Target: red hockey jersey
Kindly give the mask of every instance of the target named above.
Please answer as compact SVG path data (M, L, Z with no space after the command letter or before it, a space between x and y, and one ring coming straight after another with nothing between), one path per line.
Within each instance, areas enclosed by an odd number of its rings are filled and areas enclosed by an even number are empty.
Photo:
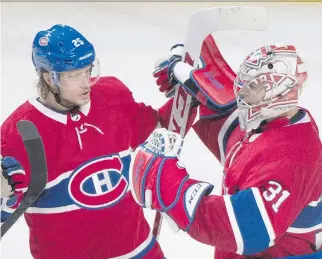
M322 244L322 203L321 199L322 187L322 162L321 143L316 125L307 111L302 109L291 119L277 119L262 125L260 129L247 135L240 130L236 111L227 118L216 120L206 119L198 121L193 127L201 139L220 161L224 169L223 196L212 195L205 197L197 210L195 220L188 233L199 241L216 247L215 259L227 259L278 258L296 255L301 255L318 253Z
M26 211L25 216L30 232L30 242L31 252L34 258L39 259L75 258L79 259L92 258L98 259L117 258L148 258L159 259L163 258L163 254L158 244L151 234L149 226L144 217L142 209L134 202L128 187L128 173L130 161L130 151L143 142L156 127L158 123L165 124L170 113L172 100L165 104L158 112L150 107L135 102L130 91L116 78L104 77L91 89L91 102L81 108L79 112L74 114L57 112L46 107L36 99L31 99L18 108L3 124L1 130L1 151L3 156L12 156L19 160L29 176L30 171L27 155L24 149L22 141L16 129L16 122L22 119L33 121L36 125L43 139L48 165L48 184L38 200ZM13 210L7 209L1 213L3 218Z

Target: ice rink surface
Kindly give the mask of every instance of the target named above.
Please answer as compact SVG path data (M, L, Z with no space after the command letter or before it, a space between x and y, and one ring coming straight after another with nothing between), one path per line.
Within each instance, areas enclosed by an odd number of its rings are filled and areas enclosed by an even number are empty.
M177 43L183 43L188 21L191 14L199 9L227 4L216 3L61 3L1 3L1 124L12 111L30 96L35 94L37 78L31 60L31 47L33 38L38 31L47 29L57 23L67 24L76 28L93 43L101 63L101 75L114 75L125 83L134 94L135 99L157 108L165 102L165 97L159 93L151 74L155 60L167 54L171 46ZM235 70L250 51L264 44L282 43L295 45L306 62L309 73L309 85L302 97L300 104L309 109L315 118L320 129L322 129L322 84L322 56L321 52L322 32L322 3L238 3L228 3L228 4L229 5L243 5L266 6L269 12L269 29L264 32L232 31L215 33L215 38L225 58ZM221 184L221 167L214 157L201 143L194 133L190 132L187 137L182 156L184 163L192 176L213 183L218 189ZM202 259L213 258L214 248L196 242L183 232L174 234L164 222L160 238L160 243L168 259ZM6 234L1 243L1 259L31 259L28 243L28 230L23 218ZM154 213L147 212L146 216L151 223ZM66 244L72 246L72 240L68 240Z

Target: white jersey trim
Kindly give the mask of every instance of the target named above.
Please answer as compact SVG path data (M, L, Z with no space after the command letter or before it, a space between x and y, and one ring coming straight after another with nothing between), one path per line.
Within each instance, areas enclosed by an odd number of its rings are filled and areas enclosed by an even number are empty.
M242 236L237 222L233 207L231 203L230 197L226 195L223 196L223 197L227 212L228 216L233 232L235 238L236 246L237 244L237 249L236 253L238 254L242 254L244 249L244 244Z
M118 153L121 158L122 158L131 154L132 153L132 149L130 146L127 150L121 151Z
M37 100L38 96L37 96L29 99L28 102L33 106L41 113L46 116L54 120L66 125L67 123L67 115L55 111L45 106ZM79 110L86 116L87 116L90 110L91 104L90 100L88 103L82 106L81 106Z
M42 104L38 101L37 100L38 97L33 97L28 100L28 101L31 105L35 107L39 112L48 117L63 124L67 124L67 115L56 112L48 108Z
M26 210L26 213L32 214L36 213L37 214L47 214L62 213L77 210L81 209L82 208L74 204L73 205L61 206L62 207L48 208L30 207Z
M300 234L307 233L320 229L322 229L322 223L319 224L312 227L306 228L299 228L291 227L287 229L287 232L290 233L295 233Z
M229 127L232 123L238 116L238 109L237 109L229 116L221 128L218 135L218 142L220 154L220 164L224 166L226 158L225 155L224 146L224 142L223 144L224 137L226 133L229 128Z
M269 246L273 246L274 245L274 241L276 237L276 235L273 226L271 222L263 201L259 191L258 188L251 188L252 191L257 204L257 206L259 210L265 225L270 239Z
M45 189L48 189L52 187L57 185L60 182L65 179L69 177L74 172L72 171L68 171L58 176L58 177L51 181L47 183ZM132 150L133 149L129 148L126 150L118 152L119 156L122 158L131 154Z
M313 207L317 207L322 201L322 195L321 198L319 200L310 202L308 205L309 206Z
M71 176L69 175L71 175L73 171L69 171L67 172L66 172L58 176L58 177L51 181L47 183L45 189L48 189L52 187L57 185L60 182L65 179L69 177Z

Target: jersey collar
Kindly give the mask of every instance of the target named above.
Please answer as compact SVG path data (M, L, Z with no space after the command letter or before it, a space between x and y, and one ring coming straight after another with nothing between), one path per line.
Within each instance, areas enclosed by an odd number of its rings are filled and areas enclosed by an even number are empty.
M28 100L28 101L31 105L35 107L39 112L48 117L54 120L66 125L68 116L71 113L67 112L63 112L52 109L46 106L37 100L40 97L33 97ZM86 116L87 116L90 110L91 104L90 100L88 103L80 107L79 111Z
M267 120L262 121L260 125L257 129L253 130L256 133L261 133L264 131L274 128L283 127L292 125L297 124L310 122L310 118L306 111L302 109L299 109L297 113L292 117L288 119L288 118L283 117L277 118L269 122L265 121Z

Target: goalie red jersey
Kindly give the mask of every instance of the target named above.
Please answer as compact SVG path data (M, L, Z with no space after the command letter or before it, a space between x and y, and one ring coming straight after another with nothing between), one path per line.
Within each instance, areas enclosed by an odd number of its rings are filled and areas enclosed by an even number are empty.
M218 158L225 167L224 176L223 196L206 196L202 201L196 215L195 221L188 232L199 241L216 246L216 259L267 258L277 258L295 255L311 254L321 249L322 235L322 203L320 199L322 182L321 167L322 157L320 140L316 126L310 114L304 110L300 110L292 119L277 119L261 127L262 131L254 132L246 137L242 138L244 133L239 129L237 111L228 118L219 121L207 120L201 120L194 126L201 138Z
M136 103L132 97L131 92L116 78L104 77L91 90L91 102L81 107L79 112L73 113L68 112L63 113L52 110L46 107L36 99L31 99L18 108L2 125L1 146L3 156L12 156L19 160L29 176L30 170L27 155L23 147L23 143L16 129L16 123L22 119L31 121L36 124L44 142L48 166L48 184L38 200L26 211L25 216L30 232L30 241L31 251L34 258L93 258L97 259L118 258L163 258L163 254L158 244L151 234L149 226L144 218L143 211L134 201L128 187L128 171L131 150L146 139L158 123L165 123L171 109L172 101L170 101L158 112L151 107ZM13 209L7 208L2 214L2 220L11 213Z

